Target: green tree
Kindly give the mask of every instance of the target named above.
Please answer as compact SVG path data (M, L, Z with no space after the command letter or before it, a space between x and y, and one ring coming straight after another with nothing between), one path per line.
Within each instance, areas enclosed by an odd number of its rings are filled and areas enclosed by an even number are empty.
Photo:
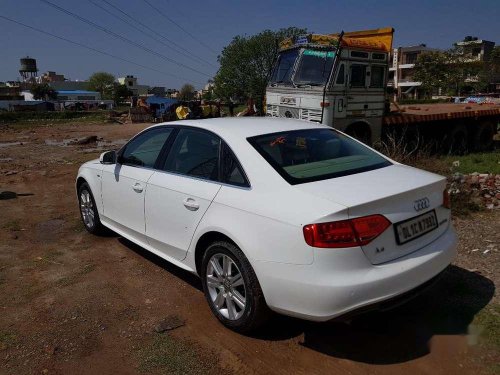
M224 48L218 59L220 67L215 77L215 95L220 98L227 99L231 97L256 98L263 98L265 94L265 90L271 74L275 59L277 55L280 42L285 38L307 33L307 30L294 27L290 27L276 31L266 30L258 34L251 36L238 36L234 37L230 44Z
M191 100L194 98L195 90L194 86L190 84L185 84L181 87L180 92L180 98L183 100Z
M100 93L102 99L113 99L113 94L115 83L115 76L109 73L105 72L96 72L90 76L88 82L87 87L89 90L96 91Z
M421 82L421 89L429 96L440 88L446 88L449 84L448 79L447 68L448 58L445 52L438 51L429 51L419 55L416 62L414 70L414 80L420 82Z
M113 95L113 99L117 105L118 105L124 102L125 100L133 95L133 93L126 85L120 84L116 84L114 88Z
M55 90L46 83L41 83L43 84L35 84L31 87L30 92L32 93L35 100L56 100L58 95L57 96L57 91Z

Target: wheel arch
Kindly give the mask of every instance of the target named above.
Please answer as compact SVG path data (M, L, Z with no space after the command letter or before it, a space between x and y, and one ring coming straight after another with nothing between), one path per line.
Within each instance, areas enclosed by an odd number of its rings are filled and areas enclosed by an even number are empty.
M349 135L369 145L372 143L373 136L372 131L372 125L368 121L362 120L356 120L348 125L345 129L344 132ZM359 139L359 138L355 136L360 134L363 134L363 139ZM370 143L366 143L365 140L369 142Z
M83 183L87 183L88 184L87 180L82 176L80 176L77 178L76 185L76 192L78 196L78 192Z
M224 233L218 230L211 230L202 234L198 239L194 248L194 252L195 268L198 275L200 275L201 268L201 264L203 257L204 252L209 245L214 242L221 241L226 241L231 243L238 247L243 253L247 256L241 246L236 243L231 237Z

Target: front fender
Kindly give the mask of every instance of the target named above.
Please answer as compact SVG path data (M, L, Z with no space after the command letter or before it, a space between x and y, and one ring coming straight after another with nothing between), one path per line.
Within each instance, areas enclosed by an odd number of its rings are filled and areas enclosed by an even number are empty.
M103 165L97 160L86 163L80 167L77 175L76 182L76 189L78 189L79 183L82 179L88 184L94 197L97 209L100 215L103 211L103 205L101 191L102 193L102 175Z

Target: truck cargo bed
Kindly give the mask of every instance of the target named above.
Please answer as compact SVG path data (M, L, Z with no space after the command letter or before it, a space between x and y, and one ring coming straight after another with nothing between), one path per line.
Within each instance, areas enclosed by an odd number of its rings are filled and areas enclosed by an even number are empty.
M448 120L470 118L483 118L500 119L500 106L496 104L459 103L458 103L444 103L440 104L402 105L399 106L391 105L391 113L383 118L383 125L411 124Z

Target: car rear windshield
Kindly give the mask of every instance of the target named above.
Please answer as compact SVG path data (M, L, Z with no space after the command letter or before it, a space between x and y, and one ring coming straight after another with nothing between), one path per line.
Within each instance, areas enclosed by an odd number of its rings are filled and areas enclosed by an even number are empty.
M359 173L389 166L391 163L381 156L360 143L332 129L310 129L275 133L248 138L252 145L271 165L283 178L291 184L296 184L327 179Z

